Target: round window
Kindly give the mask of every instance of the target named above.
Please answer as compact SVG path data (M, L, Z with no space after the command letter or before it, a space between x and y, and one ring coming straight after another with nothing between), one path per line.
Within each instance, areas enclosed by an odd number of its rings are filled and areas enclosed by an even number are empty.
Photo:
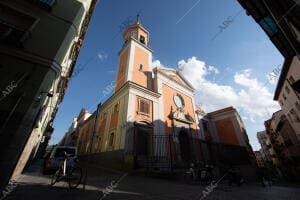
M180 95L176 94L175 96L174 94L174 101L176 106L180 108L184 107L184 103L183 99Z

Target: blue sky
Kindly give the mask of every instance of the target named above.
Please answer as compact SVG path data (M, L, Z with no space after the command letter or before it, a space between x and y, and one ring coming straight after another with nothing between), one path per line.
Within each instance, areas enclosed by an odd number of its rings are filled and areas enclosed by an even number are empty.
M150 1L142 0L101 0L97 5L75 68L75 73L69 85L67 92L54 121L55 130L50 143L57 143L70 126L73 118L77 116L81 108L86 108L91 112L95 109L98 102L106 99L112 94L110 89L113 84L118 61L118 53L123 43L122 36L123 26L129 21L134 21L139 11L142 24L150 33L150 47L154 50L153 61L156 65L162 65L175 68L181 67L183 75L194 84L197 90L195 95L196 103L201 105L206 112L232 105L237 108L244 121L250 142L255 150L259 148L256 136L256 132L264 129L263 121L269 118L273 112L280 108L277 103L272 101L273 95L277 80L268 80L268 75L279 65L283 64L283 58L262 30L235 0L222 1L218 0L179 0L175 1L167 0L154 0Z

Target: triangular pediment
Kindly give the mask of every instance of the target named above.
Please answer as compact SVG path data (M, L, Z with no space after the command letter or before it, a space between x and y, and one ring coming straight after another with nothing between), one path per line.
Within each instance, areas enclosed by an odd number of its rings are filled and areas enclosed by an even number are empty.
M171 80L193 91L195 90L193 86L188 82L180 72L175 69L171 68L161 67L157 67L153 70L155 70L162 74Z

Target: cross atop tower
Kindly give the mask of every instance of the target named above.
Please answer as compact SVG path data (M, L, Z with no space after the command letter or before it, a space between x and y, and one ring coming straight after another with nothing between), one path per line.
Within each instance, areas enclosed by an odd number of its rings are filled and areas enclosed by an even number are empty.
M140 21L140 15L141 14L137 13L137 18L136 23L138 23L139 25Z

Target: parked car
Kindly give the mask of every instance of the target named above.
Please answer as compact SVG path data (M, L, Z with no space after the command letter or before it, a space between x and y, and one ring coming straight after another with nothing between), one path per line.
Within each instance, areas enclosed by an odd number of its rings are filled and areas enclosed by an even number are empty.
M67 164L70 166L74 165L77 158L77 151L78 153L77 147L73 146L56 146L49 155L45 157L45 161L44 168L43 172L46 173L50 172L54 172L60 167L62 162L63 162L67 153L68 156L68 160Z

